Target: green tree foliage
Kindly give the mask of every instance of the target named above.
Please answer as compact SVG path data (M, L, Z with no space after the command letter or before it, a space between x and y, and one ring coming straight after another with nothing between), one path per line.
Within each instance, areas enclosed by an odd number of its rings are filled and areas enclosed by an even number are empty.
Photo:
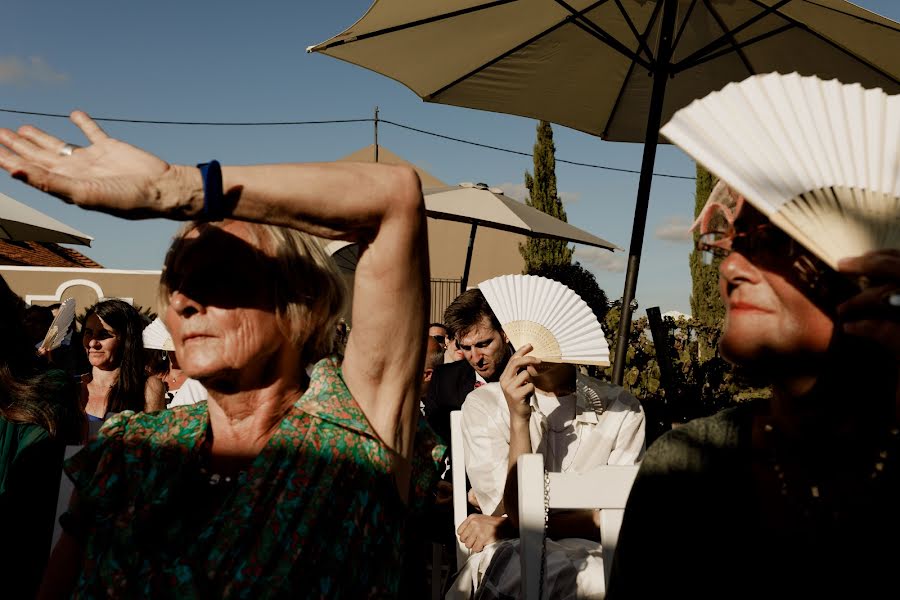
M576 292L588 305L602 324L609 309L609 303L605 292L599 287L593 274L577 263L571 264L544 264L527 273L527 274L540 276L560 282Z
M665 317L666 339L657 342L665 345L669 350L674 380L668 388L662 385L662 376L655 345L649 331L646 316L633 321L630 332L627 361L628 367L624 374L623 386L637 397L645 411L647 421L646 436L648 445L660 435L673 426L700 417L707 416L740 402L769 396L769 389L758 387L715 352L715 343L720 334L720 329L698 326L693 319ZM621 308L614 304L602 324L613 355ZM702 360L698 348L704 344L713 348L714 355ZM593 375L603 378L611 374L611 368L601 369L591 367Z
M664 317L664 340L653 340L645 317L634 320L630 329L623 385L641 402L646 414L648 445L670 427L695 418L707 416L740 402L771 396L771 391L724 360L718 352L718 343L724 324L725 309L718 292L718 260L711 265L703 265L701 255L695 251L689 256L693 285L691 300L692 319ZM615 301L611 306L602 324L611 350L610 361L615 364L614 352L621 310L620 301ZM696 215L702 210L715 183L713 175L697 165ZM673 380L664 385L657 347L667 349ZM611 370L591 367L592 374L602 378L611 376Z
M719 331L723 327L725 310L718 290L718 267L721 259L715 258L712 264L707 265L703 263L702 254L694 248L689 257L689 261L692 280L692 293L690 299L692 316L697 326ZM699 216L716 182L714 176L697 163L696 173L695 217ZM715 352L717 337L708 343L701 343L698 350L702 359L711 358ZM694 235L695 242L699 234L695 230Z
M558 195L555 171L555 148L552 129L548 121L540 121L537 127L537 138L533 151L534 176L525 171L525 184L530 196L525 200L528 205L563 221L567 221L565 210ZM535 269L543 265L570 265L572 258L572 250L566 241L529 238L524 244L519 244L519 250L525 262L525 273L533 273Z

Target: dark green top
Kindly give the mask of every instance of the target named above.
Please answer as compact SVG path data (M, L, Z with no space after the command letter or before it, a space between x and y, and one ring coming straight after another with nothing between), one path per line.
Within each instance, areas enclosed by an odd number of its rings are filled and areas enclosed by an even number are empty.
M86 559L74 597L159 598L343 598L396 597L398 589L406 508L396 489L394 456L375 433L343 381L338 363L326 358L314 367L308 390L288 412L260 454L235 481L213 484L202 471L209 421L206 402L150 414L123 412L109 419L96 439L65 466L81 496L80 509L63 521L67 531L86 542ZM434 461L425 477L436 478L438 464Z
M896 457L886 462L880 479L868 481L877 445L859 441L867 457L856 461L850 445L834 448L834 474L858 483L833 512L834 503L818 504L794 478L794 490L784 497L777 485L759 485L765 481L775 482L771 449L761 447L752 438L754 416L764 407L748 403L668 432L648 449L630 495L621 532L607 598L614 600L671 597L710 598L762 598L885 597L873 590L887 590L887 597L897 597L900 577L894 573L900 562L900 500ZM818 509L822 506L829 507L827 515ZM897 451L895 438L890 453ZM855 410L867 410L860 403Z
M0 520L0 578L3 582L0 595L5 598L30 598L34 596L49 554L62 469L63 444L51 438L48 432L38 425L26 423L14 423L0 416ZM46 388L58 397L45 399L54 406L73 400L67 397L72 391L63 372L50 372L45 375L50 379Z

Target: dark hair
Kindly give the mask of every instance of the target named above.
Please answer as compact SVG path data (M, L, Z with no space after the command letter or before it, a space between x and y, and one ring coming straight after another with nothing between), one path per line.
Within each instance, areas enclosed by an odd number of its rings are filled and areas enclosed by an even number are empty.
M426 350L424 369L434 369L444 363L444 350L438 345L436 350L430 352Z
M37 366L36 351L28 336L24 322L26 305L9 287L5 280L0 276L0 338L3 342L0 346L0 416L13 423L24 423L37 425L49 432L51 436L60 437L75 443L80 435L80 417L74 409L75 399L73 389L66 387L66 382L39 371ZM66 401L70 401L73 406L66 406Z
M479 289L475 288L460 294L446 309L444 315L445 326L451 337L457 340L479 324L487 316L492 326L496 331L501 331L502 327Z
M99 302L88 309L85 315L85 321L92 315L96 315L116 332L120 341L119 350L118 379L109 392L107 407L107 412L120 412L124 410L143 411L145 399L144 393L147 376L145 369L146 356L143 344L142 331L149 321L136 308L121 300L113 299Z
M428 325L428 329L435 327L443 328L443 329L447 330L447 326L442 323L438 322L433 322Z
M42 341L46 335L48 330L53 322L54 318L52 311L49 307L33 305L25 308L23 316L25 331L33 345Z

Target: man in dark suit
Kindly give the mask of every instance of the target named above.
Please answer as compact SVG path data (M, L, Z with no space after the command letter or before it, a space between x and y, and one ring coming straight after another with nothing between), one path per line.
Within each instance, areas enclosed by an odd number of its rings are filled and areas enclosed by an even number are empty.
M498 380L511 354L507 337L497 319L480 290L471 289L458 296L445 311L444 322L450 337L464 354L464 359L438 366L433 372L424 403L424 411L427 422L449 447L446 457L450 457L450 412L460 409L468 394L482 384ZM430 514L433 530L429 533L433 540L451 547L455 544L456 534L453 524L452 503L445 501L434 506ZM447 468L442 476L441 488L448 501L452 490L448 484L452 479L449 458L446 458Z
M444 324L459 348L464 354L464 360L442 365L435 369L424 404L426 418L436 433L449 443L450 439L450 412L460 409L468 393L482 384L498 380L511 354L507 337L480 290L471 289L458 296L447 308L444 315Z

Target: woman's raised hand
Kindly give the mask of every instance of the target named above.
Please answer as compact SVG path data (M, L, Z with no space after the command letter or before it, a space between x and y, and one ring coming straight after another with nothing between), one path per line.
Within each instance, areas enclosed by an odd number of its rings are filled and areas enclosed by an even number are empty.
M172 175L173 167L152 154L110 137L85 112L75 111L69 116L90 141L90 145L83 147L73 146L33 126L23 126L16 132L0 128L0 166L13 176L40 190L87 209L97 210L133 219L163 216L178 218L178 206L171 206L177 201L166 187L172 185L164 175Z

